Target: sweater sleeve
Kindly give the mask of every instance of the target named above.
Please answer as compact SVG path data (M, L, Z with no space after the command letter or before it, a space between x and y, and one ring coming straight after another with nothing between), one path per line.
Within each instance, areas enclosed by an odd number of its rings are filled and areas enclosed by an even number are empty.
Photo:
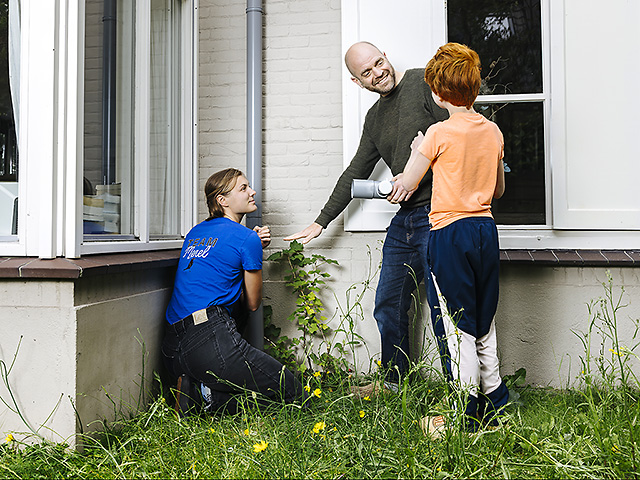
M359 146L352 160L349 165L340 176L334 189L315 222L325 228L345 209L351 200L351 184L353 179L364 179L369 178L381 156L369 133L369 114L367 114Z

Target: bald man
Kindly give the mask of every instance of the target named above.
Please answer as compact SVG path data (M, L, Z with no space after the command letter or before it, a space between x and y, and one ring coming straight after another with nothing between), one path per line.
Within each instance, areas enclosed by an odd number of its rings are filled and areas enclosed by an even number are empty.
M345 63L356 85L378 94L379 98L367 113L358 149L350 164L340 177L331 195L315 221L305 229L284 239L288 241L299 240L304 244L319 236L329 223L343 211L351 200L350 190L352 179L367 179L382 158L393 174L394 186L386 201L401 205L388 228L383 249L382 267L376 293L374 314L381 336L381 361L386 370L385 387L396 391L400 377L409 370L409 320L408 313L412 303L412 295L421 279L425 279L429 296L435 294L427 267L426 256L429 227L428 215L431 197L432 171L427 172L417 189L411 194L404 189L399 179L411 152L410 145L418 131L425 132L429 126L448 117L447 111L438 107L434 102L422 68L397 72L382 51L369 42L358 42L350 47L345 54ZM363 396L379 393L383 386L371 384L354 390L356 394Z

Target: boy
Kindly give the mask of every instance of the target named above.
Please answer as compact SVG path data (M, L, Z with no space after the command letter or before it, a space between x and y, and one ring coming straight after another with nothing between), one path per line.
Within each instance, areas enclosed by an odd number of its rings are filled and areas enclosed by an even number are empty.
M426 66L425 77L437 105L448 110L450 118L431 126L423 136L419 131L411 146L412 152L401 178L405 191L414 191L429 168L434 172L430 215L431 230L427 251L427 260L438 296L437 303L431 305L432 318L444 369L450 383L459 386L467 396L465 426L472 431L477 430L480 421L489 419L508 402L508 390L499 374L494 316L498 299L499 253L497 230L490 210L492 198L501 198L505 187L503 157L503 137L497 125L474 111L473 104L478 94L481 81L479 57L476 52L464 45L449 43L440 48ZM437 438L444 427L444 417L424 417L422 424L424 431Z

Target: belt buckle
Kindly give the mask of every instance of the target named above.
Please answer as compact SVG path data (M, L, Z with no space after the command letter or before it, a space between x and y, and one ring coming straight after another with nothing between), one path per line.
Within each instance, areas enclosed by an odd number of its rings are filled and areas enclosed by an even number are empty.
M204 323L208 321L208 317L206 312L206 308L194 312L192 315L194 325L198 325L202 323Z

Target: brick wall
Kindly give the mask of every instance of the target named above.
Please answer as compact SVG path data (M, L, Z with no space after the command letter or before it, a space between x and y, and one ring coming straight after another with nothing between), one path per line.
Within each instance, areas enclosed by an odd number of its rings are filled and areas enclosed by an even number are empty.
M269 253L285 247L282 237L300 230L315 220L343 169L342 146L342 129L341 68L344 54L341 50L341 13L339 0L310 0L298 1L266 0L263 4L264 105L263 116L264 141L263 186L263 222L272 228L273 241ZM219 169L231 166L245 170L246 100L246 0L201 2L201 3L199 15L200 43L199 109L200 189L210 174ZM342 306L346 305L345 291L353 284L366 279L370 261L367 246L370 247L373 269L378 269L383 233L344 233L341 215L321 236L305 248L311 253L319 253L338 261L341 266L328 269L332 276L324 297L330 318L337 306L333 293L338 297ZM282 280L285 273L281 266L267 263L265 267L265 304L273 305L275 322L287 328L286 318L293 309L294 301ZM359 326L359 331L367 339L372 355L379 351L379 334L372 318L373 289L365 295L363 306L367 321ZM206 216L205 202L201 200L199 206L200 219Z

